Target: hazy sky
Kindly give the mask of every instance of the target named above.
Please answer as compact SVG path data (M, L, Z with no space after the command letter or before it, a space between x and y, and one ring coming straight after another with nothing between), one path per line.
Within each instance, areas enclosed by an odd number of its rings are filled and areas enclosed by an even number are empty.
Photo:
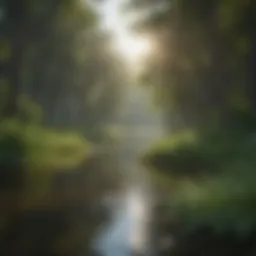
M120 10L121 5L123 1L121 0L107 0L102 6L102 12L104 16L103 18L106 26L118 32L123 32L125 28L125 20L122 18Z
M134 34L129 28L128 24L130 23L128 19L121 10L121 7L125 0L106 0L102 5L101 11L102 17L102 21L103 25L106 29L110 29L115 39L115 44L114 46L119 53L123 55L130 63L134 64L138 63L141 58L141 56L147 52L149 48L149 42L144 38L139 37L139 36Z

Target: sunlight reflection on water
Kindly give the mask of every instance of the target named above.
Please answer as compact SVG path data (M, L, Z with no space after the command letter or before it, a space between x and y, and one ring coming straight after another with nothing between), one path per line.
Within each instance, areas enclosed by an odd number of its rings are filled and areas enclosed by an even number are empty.
M145 199L143 197L142 192L138 189L130 189L126 194L114 211L113 221L108 226L102 233L96 243L95 247L100 251L102 255L107 256L132 256L132 251L136 250L143 251L144 249L146 236L145 231L145 222L147 218Z
M150 95L146 94L142 88L138 86L131 86L128 91L126 100L124 102L126 111L117 124L121 130L120 133L120 143L114 153L117 160L121 168L120 170L123 176L123 180L127 183L124 192L112 197L117 199L117 203L111 204L112 214L112 220L100 232L95 242L94 247L100 252L99 256L133 256L138 255L149 256L150 254L144 250L150 250L148 233L151 233L147 230L150 228L151 206L152 195L150 190L151 188L147 171L140 164L140 156L157 140L163 136L163 130L161 124L162 117L160 113L151 111L150 99ZM136 250L139 254L134 253Z

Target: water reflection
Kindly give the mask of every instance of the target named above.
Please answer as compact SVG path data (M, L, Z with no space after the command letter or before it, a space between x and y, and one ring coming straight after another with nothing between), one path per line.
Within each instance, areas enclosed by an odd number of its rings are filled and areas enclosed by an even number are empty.
M125 189L118 195L112 196L106 200L112 212L112 218L105 228L101 229L93 246L96 252L93 256L149 256L150 247L148 234L151 233L146 229L150 228L149 222L151 217L150 208L152 197L150 191L150 186L147 173L140 164L140 156L161 136L163 131L160 124L161 116L157 113L153 113L148 105L149 99L148 95L145 100L145 95L140 87L131 87L127 96L126 109L126 113L122 117L119 124L120 136L117 148L114 154L120 167Z
M145 199L141 190L137 188L133 188L123 194L122 198L118 197L114 198L113 196L113 201L115 206L113 209L113 216L112 220L108 225L101 233L94 245L95 255L110 256L129 256L134 255L135 250L142 252L146 248L143 248L145 244L144 240L146 236L144 233L145 222L147 218L146 213L146 208Z

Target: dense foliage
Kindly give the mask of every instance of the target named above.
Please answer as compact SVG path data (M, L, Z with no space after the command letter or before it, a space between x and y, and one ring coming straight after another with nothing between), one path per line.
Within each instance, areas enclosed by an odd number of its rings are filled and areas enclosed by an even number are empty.
M0 235L1 255L78 255L85 253L90 241L94 236L95 229L106 214L100 208L100 199L105 191L113 188L116 181L110 177L116 177L113 156L93 155L93 143L99 143L103 138L102 131L106 124L118 116L117 107L121 99L122 87L118 85L125 82L125 73L121 62L109 49L110 38L100 30L96 13L85 1L75 0L38 0L34 1L26 0L15 1L9 0L0 0L0 7L0 119L0 216L1 220ZM104 158L108 163L109 170L101 164Z
M255 63L256 35L254 29L256 22L256 1L233 0L207 1L200 0L154 1L136 1L135 7L138 12L143 8L148 8L149 14L137 27L141 32L150 34L155 41L156 51L149 58L147 71L143 76L144 80L155 89L158 102L166 116L166 123L170 132L166 140L146 154L144 161L166 177L158 179L169 188L169 200L164 202L165 207L158 219L165 217L166 222L160 225L163 232L174 236L175 244L169 251L170 255L254 255L255 249L252 244L255 239L255 166L255 143L254 139L256 127L255 104ZM165 7L156 13L154 9L163 3Z

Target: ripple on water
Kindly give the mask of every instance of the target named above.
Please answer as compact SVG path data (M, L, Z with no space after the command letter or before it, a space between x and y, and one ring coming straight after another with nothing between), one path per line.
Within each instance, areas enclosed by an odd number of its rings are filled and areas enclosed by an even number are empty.
M138 251L143 250L146 242L146 235L145 228L147 216L146 205L145 201L140 191L131 189L122 200L118 207L114 209L113 216L113 220L108 225L100 234L96 242L95 247L100 252L102 256L131 256L133 251Z

